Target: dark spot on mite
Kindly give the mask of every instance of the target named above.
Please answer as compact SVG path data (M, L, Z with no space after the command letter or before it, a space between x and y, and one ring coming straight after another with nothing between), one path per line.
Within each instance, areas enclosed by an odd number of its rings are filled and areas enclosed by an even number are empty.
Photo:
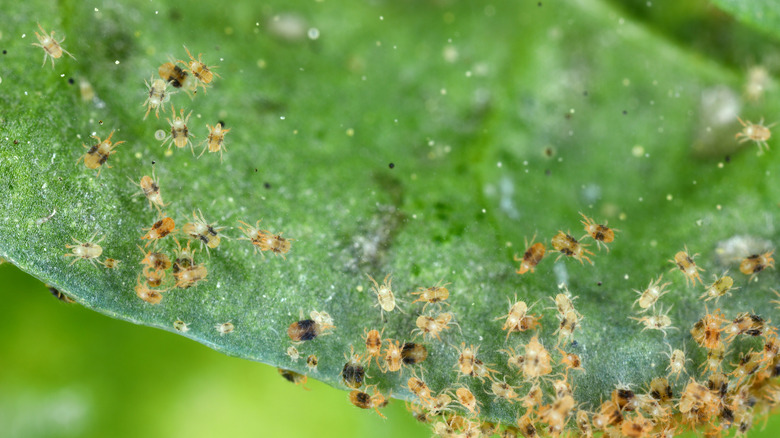
M363 392L359 392L357 395L357 399L360 404L368 404L370 401L370 395L368 394Z
M72 85L76 82L75 81L73 78L69 78L68 81L69 84Z
M294 375L288 371L286 371L281 373L282 377L292 383L295 383L294 379Z
M226 125L225 122L223 120L219 120L218 122L221 126L222 124L223 129Z
M388 165L390 169L393 169L395 166L395 164L391 162L392 163L388 163L390 164Z
M733 411L729 408L725 406L724 406L721 411L721 416L722 420L726 423L732 423L734 420L734 416Z
M271 184L267 182L264 183L264 188L269 189L271 188Z
M298 328L302 331L302 335L300 336L300 340L305 341L311 340L315 338L317 334L315 328L315 321L310 319L298 321Z

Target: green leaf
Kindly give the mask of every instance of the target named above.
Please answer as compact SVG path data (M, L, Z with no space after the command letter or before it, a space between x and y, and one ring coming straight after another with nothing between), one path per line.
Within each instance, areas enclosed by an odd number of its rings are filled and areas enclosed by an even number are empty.
M520 349L537 333L553 355L556 373L564 371L556 345L581 356L585 372L569 372L579 406L594 412L618 384L630 384L638 392L654 377L665 376L670 346L689 352L684 378L671 380L678 395L690 376L698 379L706 353L692 339L689 330L705 313L702 284L690 286L668 261L686 245L695 254L706 285L728 269L739 289L716 304L730 320L746 310L777 321L771 288L778 288L776 272L768 269L751 282L737 270L740 258L775 247L773 217L780 190L773 172L778 160L774 148L759 156L753 142L739 143L733 137L741 128L736 118L773 121L778 109L770 86L763 100L748 101L740 94L746 77L619 17L612 6L593 0L565 7L545 4L361 4L346 8L331 3L255 5L252 1L185 9L175 5L127 6L63 2L59 10L42 1L9 6L18 10L0 17L7 48L1 86L0 155L0 253L22 269L55 286L85 306L114 317L171 331L177 319L189 325L185 336L225 353L306 373L305 361L289 359L287 327L312 310L326 311L336 320L334 333L296 346L303 357L316 353L320 363L312 377L345 389L340 376L350 346L363 353L363 329L383 328L385 337L408 342L423 307L410 292L448 282L449 308L458 324L436 340L423 340L430 354L418 372L436 393L456 383L457 348L462 343L480 345L479 356L524 395L532 385L507 366L503 348ZM140 237L158 218L130 181L152 173L154 163L166 209L180 230L198 208L208 221L229 227L220 246L195 257L208 268L208 280L188 289L172 289L157 306L139 300L134 291L141 269ZM154 132L169 127L170 108L144 120L145 83L168 58L185 59L183 44L218 70L212 87L191 99L180 91L170 101L193 112L188 126L199 142L219 119L229 128L223 162L208 152L197 160L186 148L167 154ZM589 242L593 265L549 254L532 274L518 275L513 255L524 253L524 239L535 235L547 245L559 229L583 236L580 212L620 229L608 252ZM634 292L662 274L674 284L660 301L677 328L665 334L638 325ZM237 227L239 219L251 223L261 218L261 227L295 240L285 258L257 254ZM507 300L518 296L543 316L539 330L506 336L496 318L507 313ZM483 418L511 425L522 412L518 405L494 400L489 382L460 378L480 398ZM113 141L124 141L99 175L76 161L92 134L104 138L115 129ZM566 283L583 318L571 339L558 339L559 322L550 300ZM97 231L105 256L122 261L115 270L64 257L72 238L85 241ZM76 56L39 68L41 49L30 45L36 18ZM379 280L392 272L393 288L403 310L380 314L367 275ZM368 382L397 397L411 399L405 374L383 373L374 364ZM731 344L723 372L732 371L740 353L761 348L760 341L740 337ZM96 98L82 101L81 83L90 83ZM176 245L169 236L157 247L172 255ZM221 335L216 327L229 321L236 329ZM50 18L33 14L52 9Z
M711 0L715 5L733 16L738 20L772 35L776 38L780 36L780 4L770 0L761 0L746 2L742 2L738 0Z

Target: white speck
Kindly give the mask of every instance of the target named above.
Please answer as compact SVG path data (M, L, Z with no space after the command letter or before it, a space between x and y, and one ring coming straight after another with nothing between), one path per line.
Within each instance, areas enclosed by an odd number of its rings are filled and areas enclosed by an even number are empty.
M59 76L63 78L66 76L63 74L62 74Z
M448 94L447 93L446 89L442 88L440 91L440 94L444 95Z
M0 85L2 82L2 77L0 77Z
M99 9L98 8L94 8L94 12L99 12Z
M486 209L482 209L482 212L483 214L486 213Z
M217 282L216 287L217 288L221 288L221 282Z
M383 16L379 16L380 21L381 21L385 18Z
M312 40L316 40L318 39L320 35L320 31L316 28L310 28L307 33L308 37Z
M497 167L501 168L502 166L502 162L498 161L500 162L497 162Z
M165 131L161 129L156 131L155 130L154 136L156 140L161 141L165 139L166 135Z
M155 15L158 15L159 13L159 11L155 11Z
M553 272L556 278L556 282L560 285L564 285L568 283L568 274L567 269L565 263L556 262L553 266Z
M643 197L639 197L638 200L639 202L643 202Z
M21 38L25 38L26 36L26 34L22 34Z
M667 194L666 198L668 201L672 201L673 199L673 195L671 194Z
M280 116L280 120L285 120L285 116Z
M50 164L53 164L56 157L56 153L55 152L52 156Z
M27 96L28 94L28 92L26 91L24 91L24 95Z
M117 65L121 63L120 62L119 60L115 60L115 64Z
M624 277L625 280L628 280L629 279L629 275L627 274L625 274Z

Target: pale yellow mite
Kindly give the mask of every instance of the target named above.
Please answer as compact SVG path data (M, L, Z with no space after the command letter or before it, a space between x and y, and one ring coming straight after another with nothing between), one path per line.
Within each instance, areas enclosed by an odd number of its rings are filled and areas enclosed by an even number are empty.
M771 137L771 129L776 123L767 126L763 125L764 120L762 117L757 125L748 120L747 123L738 117L739 122L743 127L742 131L735 135L735 139L741 139L738 143L743 143L748 141L752 141L756 143L759 149L758 154L762 154L765 150L769 150L768 141Z
M170 131L166 137L165 137L161 146L165 147L167 143L169 150L172 144L173 145L180 149L189 145L194 156L194 148L191 139L195 137L188 129L187 124L192 113L192 110L184 117L184 108L180 109L179 116L176 115L175 106L171 104L172 115L173 119L167 118L166 119L170 126Z
M63 255L66 257L75 257L73 261L69 264L72 265L80 259L87 260L94 265L94 263L102 254L103 249L99 244L106 236L101 237L98 241L92 242L97 235L96 231L85 243L72 238L78 245L66 245L66 248L71 249L72 253Z
M50 34L45 31L39 22L38 26L42 33L34 32L39 42L40 43L33 43L34 46L41 47L44 51L44 57L42 67L45 65L47 58L51 58L52 69L54 66L54 59L61 59L63 52L75 60L76 58L68 51L61 47L61 43L65 40L65 37L58 41L54 37L55 32L53 30Z
M220 160L222 163L223 155L223 151L227 151L224 142L225 135L232 129L224 129L222 122L218 122L215 126L206 125L209 130L209 133L207 137L204 141L206 144L203 150L198 157L199 159L207 150L211 153L219 152L220 156Z

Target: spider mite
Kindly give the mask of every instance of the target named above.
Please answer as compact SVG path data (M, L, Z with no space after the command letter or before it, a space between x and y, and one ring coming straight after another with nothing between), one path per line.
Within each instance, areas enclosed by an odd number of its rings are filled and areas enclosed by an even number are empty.
M641 414L637 413L633 418L627 419L621 425L621 430L622 436L629 438L643 438L648 436L648 435L653 429L655 425L652 420L644 418Z
M724 315L717 310L712 314L707 313L703 318L696 322L690 332L693 338L700 346L710 350L715 349L721 345L722 345L721 336L721 332L725 329L720 326L726 322Z
M185 289L195 286L201 281L206 281L208 273L207 268L203 265L192 264L190 267L183 268L173 274L176 280L175 287Z
M479 415L480 409L480 404L476 398L470 390L466 386L462 386L457 388L455 393L459 403L473 415Z
M218 333L222 336L223 336L230 333L234 331L234 325L230 322L227 322L215 325L215 327Z
M538 340L538 338L535 334L525 346L525 358L522 370L526 379L535 379L541 376L548 374L552 371L550 354Z
M517 301L513 303L509 301L510 307L509 312L505 315L500 316L494 319L495 320L506 319L502 329L507 331L506 341L511 333L516 332L522 332L534 328L539 325L538 320L542 317L538 315L529 315L528 311L536 304L532 304L529 308L524 301Z
M715 275L716 281L706 288L706 291L698 298L707 301L714 299L716 299L716 305L720 297L727 295L731 295L730 291L737 288L733 288L734 280L729 276L725 275L719 278Z
M462 342L460 348L453 346L458 353L457 363L453 366L461 373L458 375L474 376L474 367L479 346L469 345L467 348L465 342Z
M123 141L112 143L111 139L115 131L112 131L105 140L101 140L100 137L93 135L91 137L97 140L98 144L90 146L83 144L81 145L89 150L77 160L77 163L82 160L83 160L86 167L90 169L98 169L98 178L102 169L102 165L107 162L109 156L117 152L113 149L120 144L126 143ZM106 163L106 167L110 168L112 167Z
M383 351L385 366L384 368L380 367L383 372L389 371L394 372L402 371L402 354L400 344L400 342L396 340L388 339L388 344L384 351Z
M558 335L558 346L565 340L573 336L573 332L577 327L579 322L582 318L577 312L573 310L568 310L565 315L559 316L559 321L560 321L558 329L553 333Z
M287 348L286 353L290 359L294 362L298 362L296 361L300 358L300 354L299 352L295 346L291 346Z
M384 279L382 284L380 286L374 278L367 274L366 274L373 284L372 289L377 298L377 303L374 307L380 306L380 317L383 318L383 311L391 312L397 307L399 311L403 312L400 307L397 306L396 301L401 302L401 300L395 298L391 288L392 279L391 277L392 273L388 273Z
M91 242L97 235L96 231L85 243L72 238L73 241L77 243L77 245L66 245L66 248L71 249L72 253L63 255L66 257L75 257L73 261L71 261L70 266L80 259L87 260L95 266L94 262L102 253L102 247L98 244L106 237L104 236L96 242Z
M577 370L585 372L581 365L581 359L577 354L565 352L563 349L557 348L562 357L560 363L566 366L567 372L570 370Z
M197 83L192 82L188 73L172 62L167 62L158 67L158 73L161 78L175 88L184 88L189 93L197 88Z
M514 255L514 261L520 261L521 263L519 269L515 272L518 274L523 274L530 271L532 273L534 272L535 268L545 255L546 250L544 244L540 242L534 243L536 235L531 239L532 245L529 247L527 240L525 242L526 250L522 258L519 258L517 254Z
M588 261L590 264L594 264L587 256L586 254L594 255L593 253L586 249L586 245L580 244L577 239L567 233L560 231L557 235L552 238L551 244L555 250L561 253L558 258L559 260L562 255L574 258L582 263L583 263L583 259Z
M169 269L172 265L170 260L166 254L157 252L146 252L144 249L137 245L137 246L144 256L144 259L139 263L155 270L165 270Z
M376 360L377 364L381 368L379 361L379 357L381 356L382 339L382 335L384 331L384 327L381 332L375 329L369 331L364 327L364 334L363 338L365 342L366 351L369 357L367 367L370 367L372 359Z
M177 319L177 320L173 322L173 325L174 329L180 332L185 333L189 331L190 330L188 325L189 324L185 322Z
M609 251L607 244L614 241L615 232L620 231L618 230L607 227L607 224L598 224L591 218L580 212L580 214L585 220L581 221L587 234L587 235L582 238L589 236L595 240L599 248L603 245L606 250Z
M387 418L378 409L386 405L387 401L383 395L377 391L375 384L370 387L366 387L367 390L373 388L373 395L370 395L366 392L355 390L351 391L349 395L350 402L355 406L362 409L373 409L383 418Z
M218 67L214 66L208 66L202 62L202 53L199 55L197 61L184 45L185 50L190 58L190 63L182 60L178 60L177 63L181 64L188 68L190 73L196 78L198 79L199 83L203 88L205 93L208 84L210 84L214 76L221 77L215 72L210 70Z
M746 275L750 275L751 279L761 271L767 268L774 268L774 259L771 257L774 251L770 251L763 254L754 254L744 259L740 264L740 272Z
M650 392L649 393L650 397L662 404L667 404L671 402L673 398L673 393L670 385L667 379L663 377L658 377L653 379L650 383L649 388Z
M570 384L567 380L567 376L565 374L561 379L552 381L552 385L554 390L555 396L558 399L562 398L566 396L573 396L573 391Z
M432 396L432 392L425 382L421 379L414 375L407 380L407 386L412 393L419 398L424 406L429 406L435 401Z
M639 318L633 317L629 318L635 320L644 325L642 331L649 329L660 330L663 334L665 339L667 329L668 330L676 330L676 328L672 326L672 322L668 315L671 307L664 312L662 308L659 313L651 316L647 316Z
M142 105L147 107L147 109L143 119L145 120L148 116L149 113L154 107L155 111L155 115L159 120L159 112L161 108L165 112L164 104L170 99L170 95L167 91L168 82L161 79L155 79L151 77L151 84L145 80L145 84L149 91L148 96Z
M156 208L160 212L161 207L163 208L167 206L163 201L160 192L159 184L155 174L155 170L153 168L152 177L145 175L140 178L140 183L135 183L131 178L131 182L141 188L141 192L137 192L134 196L142 194L147 198L150 208Z
M54 68L54 58L61 58L63 52L75 60L76 58L66 50L62 48L60 44L65 40L65 37L58 41L54 37L55 32L53 30L50 34L43 29L39 22L37 24L43 35L34 32L39 42L40 43L33 43L34 46L41 47L44 51L44 57L42 67L44 66L48 57L51 57L52 68Z
M316 372L317 370L318 363L319 361L317 356L313 354L310 355L306 357L306 363L307 369L311 372Z
M336 327L332 325L324 322L318 322L313 319L303 319L303 313L301 312L300 320L292 323L288 328L287 332L290 339L296 342L313 340L318 336L322 336L331 334L331 330Z
M258 220L254 227L242 221L237 221L246 227L238 227L247 237L238 238L241 240L250 240L255 247L255 253L258 249L261 251L271 251L276 255L280 255L285 259L285 255L291 248L291 243L295 239L283 238L281 233L274 235L269 230L261 230L257 228L262 220Z
M491 383L491 391L494 396L494 400L497 401L500 399L504 399L510 403L519 398L519 396L515 390L515 388L504 381L495 381Z
M151 304L155 305L160 303L162 299L162 293L168 290L158 290L149 288L146 284L141 282L141 275L139 274L136 285L135 290L137 296L144 301Z
M421 344L417 343L409 342L405 342L401 350L401 358L402 362L406 365L414 365L419 364L425 360L428 356L428 352L425 346Z
M516 424L517 424L520 435L524 438L538 438L538 432L534 423L534 419L531 417L532 411L527 411L524 415L516 420Z
M743 127L742 131L735 135L735 139L743 138L738 143L743 143L748 141L752 141L756 143L759 149L759 156L763 153L764 149L768 150L769 148L767 141L771 138L771 132L770 128L774 126L776 123L767 126L763 125L764 120L762 117L757 125L748 120L747 123L738 117L738 120Z
M587 411L581 409L577 411L575 416L575 420L577 427L580 432L582 438L593 438L593 432L590 419Z
M686 357L685 353L681 350L677 349L672 350L672 346L669 346L669 353L664 353L669 359L669 364L667 368L668 372L668 376L674 375L677 380L681 373L685 371L685 366L687 362L691 361L691 359Z
M611 398L621 411L634 411L638 401L635 393L631 390L629 385L618 384L615 390L611 394Z
M161 270L153 270L149 267L145 267L142 272L143 277L145 278L148 286L151 287L160 287L165 277L165 271Z
M304 386L307 381L307 376L300 374L290 370L286 370L278 367L279 374L286 380L297 385L301 385L305 390L310 390Z
M213 249L218 247L220 243L220 237L219 232L225 227L215 227L216 223L208 224L199 208L197 213L193 211L194 222L185 224L182 229L183 232L194 239L200 241L201 245L205 244L207 248Z
M444 285L436 284L438 285L427 288L420 287L418 291L411 294L420 296L411 303L413 304L417 302L425 302L423 309L424 312L428 304L448 304L443 302L449 297L449 291L446 287L444 287L452 283L445 283Z
M156 242L160 239L164 238L175 230L175 221L169 217L165 217L156 222L149 228L145 228L142 230L148 230L147 233L140 238L144 240L149 240L144 247L148 247L151 242Z
M46 285L51 294L59 300L67 304L70 304L75 302L75 300L74 300L56 288L52 286L48 285Z
M724 358L725 358L726 349L725 344L721 343L713 349L707 349L707 359L698 367L700 368L705 367L705 372L709 372L713 373L719 371Z
M420 315L416 321L417 329L412 331L422 333L424 338L428 335L433 338L434 337L441 342L440 333L445 330L448 330L452 317L452 313L441 313L436 318L426 315Z
M728 343L735 337L739 335L759 336L763 334L765 328L768 323L760 316L746 312L744 312L737 315L733 322L724 330L728 334L727 341Z
M594 415L592 420L593 424L597 429L604 430L609 426L621 423L623 420L623 416L620 409L614 401L609 400L602 403L598 413Z
M211 153L220 152L220 160L222 163L223 155L223 151L227 151L224 142L224 136L232 129L224 129L223 124L220 122L213 127L207 124L206 125L209 130L209 133L207 137L204 141L206 144L203 150L198 157L199 159L207 150Z
M694 258L699 254L690 255L686 246L684 250L676 253L673 260L668 260L672 263L675 264L678 270L682 272L686 279L686 284L691 283L695 286L696 280L703 284L698 271L705 271L694 263ZM670 269L674 271L674 268Z
M638 303L640 308L644 309L639 312L644 312L651 308L653 308L659 298L667 293L666 287L672 283L668 282L661 284L663 276L661 274L655 281L651 281L648 286L644 291L634 290L634 291L641 296L634 301L634 306Z
M516 352L514 348L510 347L506 349L497 350L502 353L507 354L508 358L507 359L507 367L511 368L522 369L525 360L525 356Z
M326 327L335 328L334 321L332 317L327 312L323 311L318 311L314 310L310 312L310 318L322 327Z
M443 392L433 398L434 400L429 407L430 413L433 415L439 415L447 411L453 411L449 407L453 400L451 394L452 393Z
M552 404L544 407L540 410L540 419L549 426L548 429L550 436L555 437L560 436L575 405L575 402L572 396L568 395L557 399Z
M191 139L195 137L188 129L187 124L192 113L192 111L189 112L185 118L184 113L184 108L180 109L179 116L176 115L176 112L173 104L171 104L172 115L173 119L167 118L166 119L170 126L170 131L167 136L163 139L162 147L165 147L168 143L168 150L173 145L180 149L190 145L192 154L194 155L194 148Z

